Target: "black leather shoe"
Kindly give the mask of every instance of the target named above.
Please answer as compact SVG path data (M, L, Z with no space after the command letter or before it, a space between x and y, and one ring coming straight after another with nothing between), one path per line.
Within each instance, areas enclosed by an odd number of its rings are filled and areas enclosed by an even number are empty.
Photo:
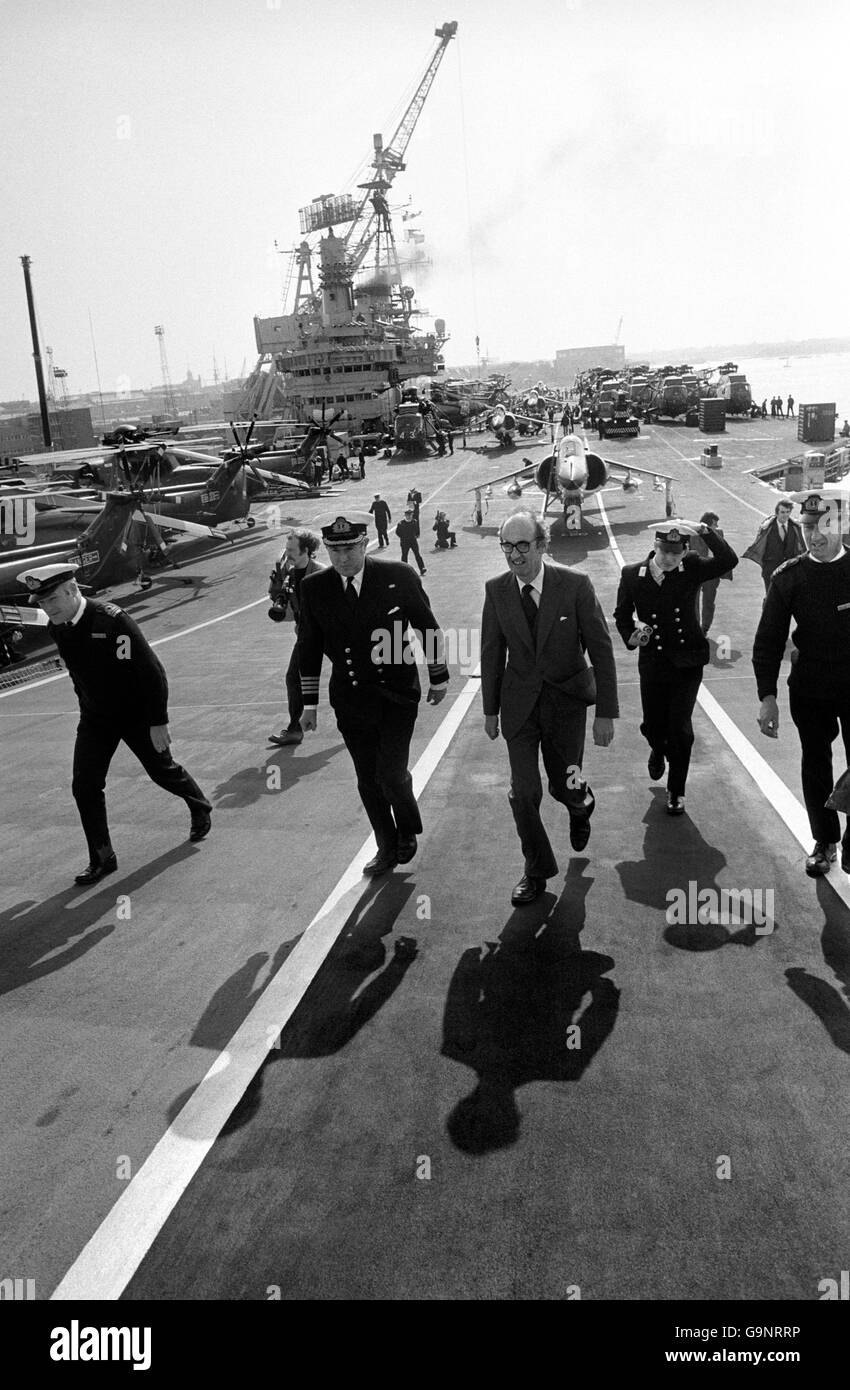
M685 808L685 800L683 796L674 796L668 793L667 798L666 810L668 814L677 816L684 814Z
M304 736L303 731L286 729L277 735L272 735L268 736L268 742L277 746L282 747L300 744L303 740Z
M823 875L829 872L832 864L836 859L836 849L835 845L822 842L816 842L812 852L805 860L805 870L808 876L815 877ZM844 848L842 842L842 866L844 861Z
M590 837L591 825L589 816L575 817L570 816L570 843L573 850L580 852L586 847Z
M513 906L527 905L533 902L544 892L546 884L545 879L524 875L514 887L511 898L511 902Z
M658 781L664 774L666 765L663 753L655 749L650 752L647 765L650 780Z
M205 838L211 828L211 812L199 811L192 814L190 831L189 836L190 841L197 842Z
M405 864L411 861L417 851L417 838L414 834L408 837L403 837L399 836L397 840L396 857L398 864Z
M378 854L371 860L363 866L362 873L367 876L376 876L384 874L396 866L398 860L394 851L384 850L379 850Z
M850 874L850 839L846 831L841 843L841 867L843 872Z
M83 886L87 886L96 883L106 876L117 870L117 857L113 854L99 862L90 862L87 868L75 877L75 884Z

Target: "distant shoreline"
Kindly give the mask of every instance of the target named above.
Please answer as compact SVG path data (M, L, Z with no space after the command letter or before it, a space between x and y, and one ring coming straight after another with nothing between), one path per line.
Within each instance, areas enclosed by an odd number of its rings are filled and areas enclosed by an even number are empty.
M668 362L704 361L711 359L729 360L738 358L747 359L762 357L785 357L850 352L850 338L826 338L768 343L693 346L658 349L629 350L626 362L659 361L662 357Z

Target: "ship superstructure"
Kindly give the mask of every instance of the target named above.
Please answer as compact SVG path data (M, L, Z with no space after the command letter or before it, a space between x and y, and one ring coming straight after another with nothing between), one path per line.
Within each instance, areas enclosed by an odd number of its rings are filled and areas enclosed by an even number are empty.
M458 24L450 21L435 31L438 44L388 147L380 134L374 135L370 177L358 187L358 194L323 195L299 211L303 239L292 254L296 277L292 312L254 320L258 360L246 384L239 408L242 418L284 416L307 423L329 410L345 412L342 422L350 431L387 428L399 403L401 383L420 376L437 377L445 370L441 350L446 340L445 322L436 318L433 332L420 332L413 323L417 315L413 288L406 283L393 228L389 194L395 176L405 168L404 155L441 60ZM422 235L408 232L414 246Z

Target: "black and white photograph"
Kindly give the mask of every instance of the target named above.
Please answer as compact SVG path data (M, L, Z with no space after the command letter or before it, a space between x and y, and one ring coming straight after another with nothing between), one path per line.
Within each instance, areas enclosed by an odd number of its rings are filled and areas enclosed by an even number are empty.
M568 1336L634 1368L689 1362L812 1365L803 1304L850 1301L850 337L847 8L835 0L524 0L458 0L442 12L422 0L3 0L0 100L6 194L0 228L0 728L4 774L0 892L0 1301L52 1307L38 1350L41 1365L109 1360L164 1374L173 1305L243 1305L239 1325L272 1346L285 1326L271 1303L568 1303ZM616 1304L655 1341L629 1344Z

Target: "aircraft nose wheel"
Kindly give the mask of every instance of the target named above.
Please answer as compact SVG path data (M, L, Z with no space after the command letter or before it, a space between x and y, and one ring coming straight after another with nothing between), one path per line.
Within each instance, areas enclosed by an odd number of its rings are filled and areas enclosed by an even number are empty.
M256 520L252 517L248 517L246 520L246 527L251 530L256 524Z
M145 591L149 590L153 586L153 581L151 577L147 575L141 575L139 578L139 584L141 589Z

